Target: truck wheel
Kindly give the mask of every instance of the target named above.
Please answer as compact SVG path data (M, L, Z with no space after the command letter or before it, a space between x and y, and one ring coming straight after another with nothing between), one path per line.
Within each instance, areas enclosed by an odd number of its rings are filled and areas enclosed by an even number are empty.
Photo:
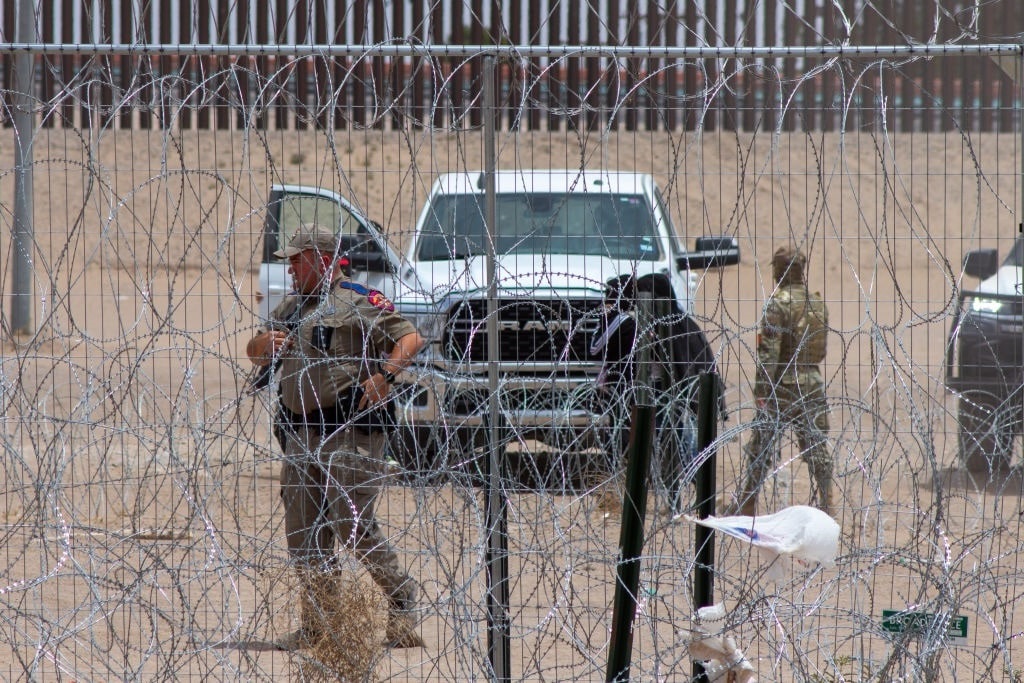
M655 475L661 483L666 500L666 506L674 516L684 511L684 498L694 474L689 470L696 455L696 417L687 406L676 405L665 413L659 415L659 423L655 435L655 451L654 455Z
M485 480L483 458L486 457L487 435L486 428L482 426L463 426L444 431L439 447L437 469L444 472L455 484L473 487L483 486Z
M1011 408L1017 401L1010 401L988 392L964 392L959 404L959 451L964 465L969 472L996 472L1008 469L1012 461L1012 446L1015 433L1020 427L1019 409Z
M436 442L429 427L399 427L392 433L391 442L392 457L402 466L405 471L407 479L411 481L427 477L435 473L438 459Z

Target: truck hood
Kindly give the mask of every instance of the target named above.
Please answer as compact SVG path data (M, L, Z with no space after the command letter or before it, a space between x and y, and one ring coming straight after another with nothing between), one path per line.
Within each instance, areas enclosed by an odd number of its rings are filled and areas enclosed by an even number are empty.
M561 297L584 288L602 293L605 282L614 277L636 270L638 275L659 271L660 262L637 263L587 255L545 254L512 254L498 258L496 265L499 293L521 296L528 296L540 290L557 292ZM487 291L486 257L476 256L464 260L446 261L425 261L414 264L418 282L416 287L421 293L438 301L458 292L470 293Z
M974 291L985 293L1011 295L1017 295L1021 294L1021 268L1013 266L1001 266L996 274L981 282Z

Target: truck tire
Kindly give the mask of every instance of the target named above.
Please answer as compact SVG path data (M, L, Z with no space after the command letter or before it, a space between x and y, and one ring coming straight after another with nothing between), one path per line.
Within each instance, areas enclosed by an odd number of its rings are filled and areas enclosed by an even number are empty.
M391 437L391 446L392 456L402 467L408 480L413 481L429 477L436 472L438 458L437 447L431 428L427 427L413 427L403 426L394 430Z
M483 472L484 464L482 459L486 457L487 437L486 426L461 426L447 429L438 428L434 452L434 469L439 475L443 474L446 480L458 486L481 486L485 479Z
M1008 470L1012 462L1012 452L1015 435L1020 432L1021 422L1019 394L1012 400L984 391L966 391L959 399L959 452L964 466L970 472L996 472Z
M482 481L480 457L482 447L486 445L486 433L480 428L461 428L449 431L433 426L404 426L396 429L390 440L392 457L401 465L405 481L409 483L429 483L448 476L455 481L477 485Z
M685 505L685 495L694 476L689 471L696 455L696 418L687 405L677 403L659 416L659 425L656 431L654 462L656 480L660 482L659 493L665 496L666 504L672 515L683 513Z

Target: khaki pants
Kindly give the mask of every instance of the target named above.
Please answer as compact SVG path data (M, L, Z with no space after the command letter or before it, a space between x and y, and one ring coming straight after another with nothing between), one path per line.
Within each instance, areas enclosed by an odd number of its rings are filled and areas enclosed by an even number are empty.
M410 609L415 602L416 584L401 567L396 553L382 533L375 517L375 503L381 491L385 472L386 436L382 433L365 434L355 429L339 430L322 439L318 429L285 427L285 459L281 472L281 491L285 512L285 527L289 552L302 568L323 567L334 554L334 539L355 554L397 609Z

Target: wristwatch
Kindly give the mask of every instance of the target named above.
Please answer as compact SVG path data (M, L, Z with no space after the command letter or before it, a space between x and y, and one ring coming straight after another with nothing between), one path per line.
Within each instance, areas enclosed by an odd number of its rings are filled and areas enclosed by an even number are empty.
M396 379L396 374L391 372L382 370L381 373L387 384L391 385L395 383Z

